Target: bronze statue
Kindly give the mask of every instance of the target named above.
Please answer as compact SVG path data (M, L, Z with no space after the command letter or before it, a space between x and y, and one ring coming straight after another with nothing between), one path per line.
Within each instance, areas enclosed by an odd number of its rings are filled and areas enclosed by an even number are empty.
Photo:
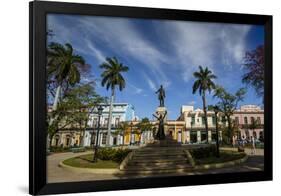
M162 85L160 85L160 87L155 93L157 94L158 92L158 98L160 102L159 108L160 107L164 107L164 101L165 95L165 91Z
M163 140L165 139L164 126L164 120L166 116L167 112L166 110L163 116L161 113L159 117L153 114L153 115L159 122L158 131L156 135L156 139Z

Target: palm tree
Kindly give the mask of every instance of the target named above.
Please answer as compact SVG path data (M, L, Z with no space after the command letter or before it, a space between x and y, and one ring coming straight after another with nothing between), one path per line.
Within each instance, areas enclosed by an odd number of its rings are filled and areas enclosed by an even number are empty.
M115 94L115 90L116 86L118 86L120 91L122 91L125 87L126 83L124 78L121 73L122 72L126 72L130 69L129 68L118 61L116 57L112 57L114 58L106 58L106 62L100 65L100 68L104 69L104 70L101 75L102 78L101 85L106 87L107 90L111 89L111 96L109 112L108 126L107 139L107 145L111 144L110 143L111 126L113 105Z
M58 43L51 43L49 46L47 56L48 54L47 72L48 78L49 78L53 77L58 85L56 89L55 97L52 109L56 110L58 104L62 86L64 82L68 85L69 85L73 86L80 81L80 74L79 67L82 68L86 66L85 61L81 56L74 54L73 55L73 50L72 45L68 43L64 46Z
M207 89L209 92L210 93L213 88L214 90L215 86L215 85L213 81L211 80L217 78L207 67L203 69L202 66L199 66L199 72L194 72L193 75L196 79L196 80L193 85L193 89L192 93L195 94L197 90L199 91L199 95L202 96L203 106L204 116L205 122L205 126L207 138L206 140L208 144L208 123L207 119L206 96L205 98Z

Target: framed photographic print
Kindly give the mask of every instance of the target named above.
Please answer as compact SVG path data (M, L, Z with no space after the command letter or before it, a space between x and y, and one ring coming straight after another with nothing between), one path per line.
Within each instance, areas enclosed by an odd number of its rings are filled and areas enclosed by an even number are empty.
M49 194L163 187L272 180L272 16L149 8L83 4L34 1L30 3L30 180L30 194Z

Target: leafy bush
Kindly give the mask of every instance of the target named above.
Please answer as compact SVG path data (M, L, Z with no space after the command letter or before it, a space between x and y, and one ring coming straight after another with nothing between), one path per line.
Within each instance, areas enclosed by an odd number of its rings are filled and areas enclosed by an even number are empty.
M216 154L216 146L214 145L210 145L212 146L204 147L196 148L194 149L190 149L190 152L193 158L194 157L196 159L200 159L209 157L217 155Z
M122 161L128 154L131 150L125 149L124 150L120 149L104 148L100 148L97 155L98 159L103 160L111 160L116 162L121 163Z
M50 152L69 152L70 150L70 148L68 147L57 146L53 146L50 148Z
M117 150L116 151L116 152L113 158L113 161L120 163L124 160L122 159L126 159L125 158L129 153L130 151L131 153L131 150L125 149L126 150L119 149Z

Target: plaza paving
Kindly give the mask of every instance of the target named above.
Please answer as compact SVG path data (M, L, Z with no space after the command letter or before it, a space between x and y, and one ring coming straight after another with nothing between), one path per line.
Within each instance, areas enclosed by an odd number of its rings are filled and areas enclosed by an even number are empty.
M90 153L91 152L75 153L70 152L66 153L58 153L47 156L47 183L64 182L87 181L103 180L116 179L136 178L143 177L148 177L148 175L125 175L121 174L115 175L117 174L98 174L86 173L70 171L64 168L58 166L60 162L64 160L72 157ZM249 156L248 160L242 164L231 167L216 169L198 171L194 172L190 172L182 174L176 174L177 175L197 175L201 174L224 173L242 172L253 171L259 171L263 170L264 166L264 158L262 149L257 149L255 155L252 155L250 149L246 149L246 152ZM161 176L170 175L170 176L175 174L160 174Z

